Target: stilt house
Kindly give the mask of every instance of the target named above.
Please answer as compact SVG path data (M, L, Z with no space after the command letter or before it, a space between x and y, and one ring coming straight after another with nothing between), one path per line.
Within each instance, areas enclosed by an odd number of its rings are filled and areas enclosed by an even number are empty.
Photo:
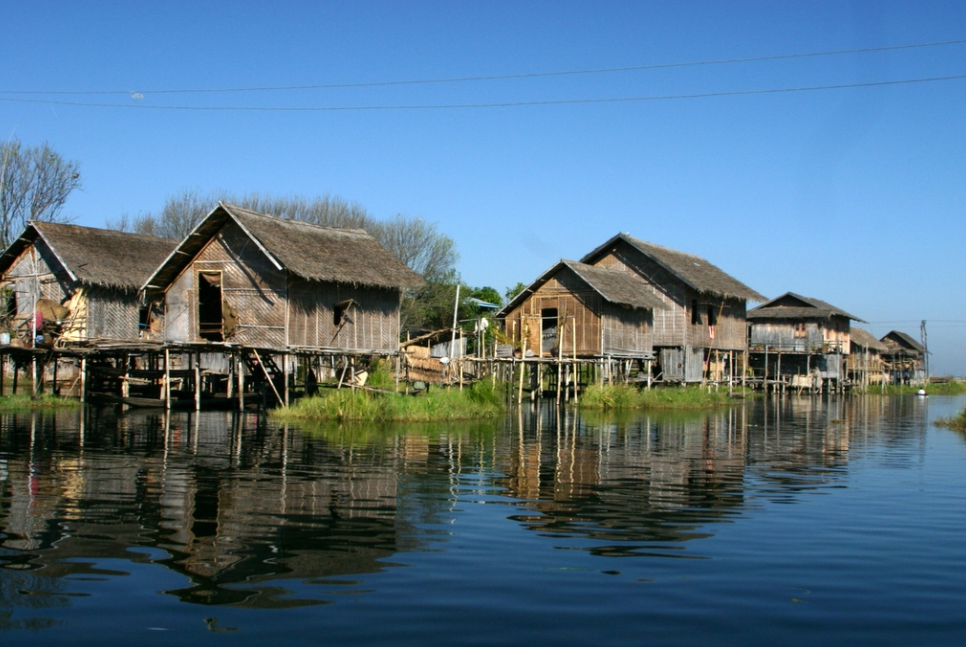
M859 386L868 386L872 384L878 384L882 382L885 369L882 354L888 350L888 346L862 328L850 327L850 352L847 362L848 377L852 384Z
M623 233L613 237L581 259L582 263L626 272L642 279L644 290L660 300L666 307L654 310L652 345L659 354L660 379L673 382L698 382L707 378L724 379L726 371L734 371L736 360L746 349L746 304L747 300L764 301L764 297L703 258L640 240Z
M602 357L606 356L649 359L653 356L652 339L653 312L665 308L664 303L648 291L643 280L629 273L562 259L513 299L496 314L503 319L505 332L522 351L524 346L536 356L556 356L559 352L568 357Z
M162 301L165 313L164 338L168 344L208 344L225 342L244 347L291 352L336 352L350 354L393 354L398 351L401 290L423 284L423 280L363 230L330 228L293 220L281 219L221 202L160 265L144 285L147 301Z
M844 380L846 376L843 360L850 352L850 323L861 319L823 301L789 292L746 313L750 324L749 347L752 366L772 376L798 374L807 375L816 370L823 379ZM768 362L768 354L772 363L766 367L762 362Z
M62 344L92 344L100 340L123 341L142 341L160 333L160 311L153 312L141 306L137 295L144 282L176 246L177 241L116 231L45 222L31 222L0 258L0 275L6 298L7 323L15 340L19 337L29 341L28 327L32 330L34 313L40 310L44 329L60 337Z
M886 350L881 354L891 383L908 385L923 384L925 380L925 348L906 333L892 330L880 340L886 345Z

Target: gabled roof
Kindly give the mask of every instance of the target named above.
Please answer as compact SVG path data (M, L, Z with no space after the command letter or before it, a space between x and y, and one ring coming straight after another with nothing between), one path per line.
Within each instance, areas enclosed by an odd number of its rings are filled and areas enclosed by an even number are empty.
M853 320L865 323L863 320L823 301L799 295L791 292L787 292L781 296L753 309L749 310L746 315L749 320L758 319L827 319L833 316L841 316Z
M887 345L891 351L894 347L900 347L899 349L911 350L921 354L925 352L924 347L916 341L909 335L900 331L893 330L886 334L881 341Z
M872 334L861 328L855 327L850 327L850 338L852 345L877 351L881 353L887 350L889 346L875 338Z
M723 297L730 297L764 302L766 298L704 259L697 256L640 240L622 232L613 237L581 259L581 262L591 264L622 242L646 256L696 291L708 293Z
M570 269L576 276L608 302L643 309L663 309L667 307L663 301L649 290L645 282L631 273L620 270L602 268L569 260L561 260L545 272L529 286L518 294L497 313L497 317L505 316L564 268Z
M66 224L32 221L27 226L18 239L14 241L0 257L0 274L6 273L18 257L30 246L40 239L50 250L70 279L82 284L130 290L137 290L176 246L178 241L137 234Z
M278 218L226 203L220 202L177 247L143 286L148 291L163 290L186 268L207 243L229 222L234 222L248 235L274 266L306 280L345 283L354 285L385 288L408 288L423 285L423 279L382 246L378 241L362 229L351 229L324 227L296 220Z

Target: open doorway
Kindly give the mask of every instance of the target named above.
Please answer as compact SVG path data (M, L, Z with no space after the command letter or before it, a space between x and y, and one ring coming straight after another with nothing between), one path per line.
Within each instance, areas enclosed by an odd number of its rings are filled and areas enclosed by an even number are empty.
M557 346L558 328L558 308L543 308L541 311L541 352L551 352Z
M222 302L222 272L199 272L198 285L198 316L199 336L203 339L209 341L224 341Z

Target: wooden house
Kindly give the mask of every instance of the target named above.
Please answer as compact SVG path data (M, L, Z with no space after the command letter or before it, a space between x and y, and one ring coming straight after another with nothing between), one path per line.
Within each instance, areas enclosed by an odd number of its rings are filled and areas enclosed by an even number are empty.
M726 372L734 373L737 357L746 350L746 304L747 300L764 301L764 297L703 258L640 240L623 233L613 237L581 259L582 263L625 272L641 279L644 291L663 302L664 309L654 309L652 335L653 347L659 354L660 379L673 382L698 382L707 378L724 379Z
M814 370L823 379L844 380L846 376L843 360L850 352L850 323L861 319L823 301L789 292L747 312L749 331L749 349L752 367L763 372L764 376L812 375Z
M885 363L881 355L888 350L888 346L863 329L856 327L850 327L850 352L846 361L848 378L853 385L866 387L872 384L881 384L885 372Z
M6 298L6 316L16 344L29 345L35 311L41 312L41 320L48 319L42 327L60 338L60 345L79 344L91 345L99 341L141 341L152 338L152 327L160 333L160 312L151 312L142 306L137 294L144 282L176 246L177 241L116 231L45 222L31 222L0 258L0 278Z
M925 383L925 348L908 334L900 331L892 330L880 340L887 348L881 353L890 382L895 384L916 385Z
M524 347L535 356L555 357L560 353L567 357L618 357L650 359L653 351L652 340L653 313L666 307L661 299L649 292L643 280L630 273L562 259L515 297L496 314L498 318L503 319L505 332L522 351Z
M220 202L157 268L144 285L146 300L163 302L165 315L163 336L166 344L228 344L243 347L295 353L396 354L399 346L399 312L402 289L421 285L423 280L363 230L323 227L295 220L282 219Z

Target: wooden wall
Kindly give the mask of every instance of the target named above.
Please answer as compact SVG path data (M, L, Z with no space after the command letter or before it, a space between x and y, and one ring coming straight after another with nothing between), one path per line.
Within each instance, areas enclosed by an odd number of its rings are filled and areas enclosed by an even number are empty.
M252 240L233 222L229 222L201 251L192 262L167 289L165 297L165 340L171 342L199 342L204 341L198 334L198 303L197 299L199 272L222 272L222 296L237 317L238 326L230 341L249 346L281 348L286 344L285 312L286 304L286 277L284 272L277 269Z
M570 356L574 354L574 326L576 326L576 355L584 357L611 354L633 354L651 351L650 337L652 321L651 311L621 307L605 302L597 292L591 289L569 269L563 268L505 317L505 331L515 344L522 340L524 330L528 331L527 348L536 354L541 342L541 316L544 309L555 308L558 312L558 337L562 342L563 354ZM551 355L549 351L544 351L543 356Z
M201 251L166 291L165 340L173 342L201 342L198 332L198 283L200 272L221 272L222 295L237 319L236 331L228 340L247 346L278 348L293 346L361 351L397 352L398 348L400 290L356 287L345 284L304 281L277 269L251 239L233 222L229 222ZM335 305L350 299L354 301L339 326L335 322Z
M344 284L311 282L293 278L289 284L289 345L297 346L390 352L398 351L400 291L396 289L387 289L355 287ZM335 305L351 299L354 303L345 313L340 324L335 324Z
M597 266L634 272L645 279L651 292L665 302L665 309L653 311L653 346L680 347L691 346L727 350L745 350L747 342L746 304L744 299L724 298L696 292L671 273L638 251L622 244L595 262ZM707 310L710 306L718 317L712 341ZM692 323L692 310L695 300L698 305L697 323Z
M835 316L831 320L821 319L814 320L790 319L766 319L756 320L750 324L750 345L752 350L763 349L766 345L771 349L798 352L840 352L848 355L850 351L850 328L849 321L843 317ZM804 323L805 331L797 331L796 326Z

